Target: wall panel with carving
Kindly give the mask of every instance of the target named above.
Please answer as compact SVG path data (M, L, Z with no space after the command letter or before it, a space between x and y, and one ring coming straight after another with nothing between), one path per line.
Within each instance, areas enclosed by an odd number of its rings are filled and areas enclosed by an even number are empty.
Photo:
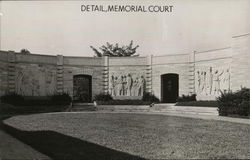
M195 74L195 79L197 99L202 100L213 100L217 97L221 95L221 93L223 93L231 91L231 71L230 66L218 67L214 67L204 66L196 69Z
M56 93L56 67L51 65L31 64L18 64L16 68L16 93L26 96L43 96L52 95Z
M109 77L109 92L113 97L120 96L125 96L132 97L139 96L143 96L143 94L146 88L146 85L145 74L138 72L140 73L132 73L124 72L122 73L111 73Z

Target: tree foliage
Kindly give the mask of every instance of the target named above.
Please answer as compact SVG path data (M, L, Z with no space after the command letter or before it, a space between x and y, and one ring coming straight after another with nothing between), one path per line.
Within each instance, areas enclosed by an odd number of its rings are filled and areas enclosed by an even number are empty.
M90 47L94 52L97 57L107 56L116 57L125 57L134 56L138 56L140 55L136 54L136 49L140 46L138 45L134 47L133 46L133 41L131 40L130 44L125 46L119 46L117 42L115 45L114 45L107 42L105 47L105 45L104 45L100 47L99 46L99 50L90 45Z
M21 49L20 53L30 54L30 51L27 49Z

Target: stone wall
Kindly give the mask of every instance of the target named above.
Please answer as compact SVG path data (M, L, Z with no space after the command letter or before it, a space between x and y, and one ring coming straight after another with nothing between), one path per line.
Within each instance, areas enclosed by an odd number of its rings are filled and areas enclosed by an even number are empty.
M0 51L0 96L6 94L15 92L27 96L45 96L57 93L68 92L72 97L73 93L73 76L78 75L90 75L92 78L92 99L96 94L103 93L108 93L112 94L114 98L141 98L143 91L151 92L161 99L162 86L161 77L162 75L171 73L178 74L179 78L179 96L197 93L197 100L213 100L223 92L235 91L243 87L250 87L250 34L232 37L232 46L205 51L194 52L186 54L179 54L158 56L136 57L68 57L60 55L55 56L32 54L24 54L12 52Z
M1 52L0 55L0 96L1 96L8 93L8 52Z
M195 52L195 91L197 95L197 99L200 100L213 100L220 95L221 95L221 92L227 92L232 89L231 88L231 73L232 55L232 51L231 47L225 47L227 48L223 48L206 51L199 52Z
M22 95L27 96L43 96L52 95L56 93L57 92L56 88L57 80L56 74L57 74L57 67L56 63L57 57L55 56L40 55L30 54L24 54L18 53L20 54L15 54L15 69L13 73L15 76L15 92Z
M147 58L145 57L130 57L122 58L110 57L108 61L108 75L109 73L108 84L109 88L108 92L115 98L131 99L133 97L141 98L143 95L144 91L146 91L146 83L147 78L146 76L147 72L146 68L147 62Z
M69 93L72 97L73 93L73 76L76 75L82 75L80 74L88 75L92 76L92 98L97 94L102 93L104 89L103 73L104 71L104 60L103 58L85 57L64 57L63 60L63 82L64 90L62 91Z
M190 54L180 54L178 55L173 55L157 56L153 56L152 59L152 92L159 98L161 98L161 75L170 73L174 73L179 75L179 95L183 95L182 94L186 95L193 92L193 88L192 83L193 82L192 77L193 77L192 72L192 68L193 70L192 63L188 60L190 60Z
M233 51L232 60L232 74L231 78L232 82L232 87L233 91L239 90L242 87L246 87L250 88L250 34L246 34L244 35L236 36L232 38L232 53Z

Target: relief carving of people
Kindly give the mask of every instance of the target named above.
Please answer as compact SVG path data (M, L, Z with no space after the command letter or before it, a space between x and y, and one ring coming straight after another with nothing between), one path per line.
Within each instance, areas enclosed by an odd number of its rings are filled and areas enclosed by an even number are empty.
M213 88L214 95L219 95L221 91L220 84L221 80L220 76L223 74L223 70L222 72L219 72L217 69L214 74L214 80L213 78L214 86L214 90Z
M54 94L54 93L56 89L56 73L53 72L48 69L36 67L31 68L25 67L17 69L16 78L16 92L19 94L27 96L33 96L50 95Z
M110 94L113 96L115 96L115 79L113 75L112 75L110 79Z
M114 75L111 75L110 79L110 83L109 87L110 93L112 96L143 96L145 83L145 80L143 76L139 76L133 75L133 76L130 74L126 74L128 75L120 75L115 77Z
M230 69L228 68L224 69L218 68L214 69L211 67L207 68L209 69L204 69L204 68L197 71L196 73L197 81L196 79L197 84L197 88L196 91L198 95L212 95L217 96L221 94L221 92L226 92L230 91Z
M139 79L138 84L138 96L143 96L144 91L144 87L145 81L143 76L142 75Z

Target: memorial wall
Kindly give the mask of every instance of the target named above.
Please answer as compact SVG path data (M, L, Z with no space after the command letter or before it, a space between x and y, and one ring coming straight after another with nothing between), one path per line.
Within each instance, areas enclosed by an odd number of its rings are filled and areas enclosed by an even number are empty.
M185 54L171 54L159 56L133 57L70 57L59 55L55 56L34 54L26 54L9 51L0 51L0 96L5 94L14 93L20 94L26 96L46 96L64 92L69 93L74 99L85 101L91 101L96 94L103 93L109 93L116 99L140 99L146 91L154 94L164 102L172 102L171 98L175 100L177 96L192 94L197 94L197 100L213 100L224 92L235 91L243 87L250 87L250 34L246 34L233 37L230 45L223 48L207 50L208 51L197 51Z

